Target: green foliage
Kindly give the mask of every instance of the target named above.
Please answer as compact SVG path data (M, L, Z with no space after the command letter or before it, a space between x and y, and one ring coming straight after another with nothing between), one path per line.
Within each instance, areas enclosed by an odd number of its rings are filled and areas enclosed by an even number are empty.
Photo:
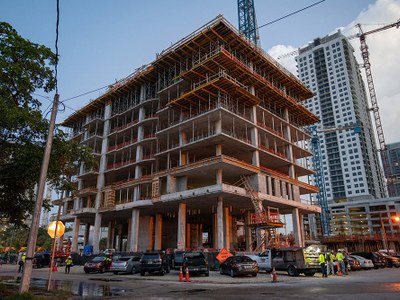
M0 217L9 218L10 223L21 225L28 214L32 212L35 199L34 188L39 178L49 124L40 111L41 102L33 97L34 91L41 90L50 93L55 87L55 80L51 66L56 63L56 55L47 47L35 44L21 37L8 23L0 22L0 154ZM84 161L87 166L93 165L94 159L89 148L80 146L75 142L67 140L67 135L57 128L55 132L48 173L48 181L58 190L74 191L74 186L71 182L71 175L77 171L80 163Z
M99 249L101 250L105 250L107 247L107 238L102 238L99 242Z
M25 292L21 294L15 294L6 298L8 300L34 300L39 299L36 296L28 292Z

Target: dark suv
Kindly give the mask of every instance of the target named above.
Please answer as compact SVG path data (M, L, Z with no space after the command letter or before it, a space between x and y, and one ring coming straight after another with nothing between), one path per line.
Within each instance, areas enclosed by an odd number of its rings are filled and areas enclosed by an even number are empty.
M176 269L179 270L183 265L185 251L181 250L175 250L172 255L171 261L171 265L172 269Z
M190 275L191 274L203 274L208 277L209 276L209 272L208 263L203 253L199 252L185 252L183 262L183 271L184 275L186 273L186 269L188 269Z
M50 254L46 253L36 253L34 256L33 262L33 266L37 267L35 268L40 268L47 267L50 265L51 257L50 259Z
M381 257L377 254L373 252L354 252L350 254L352 255L356 255L369 259L373 262L375 270L376 269L381 268L385 268L387 265L387 263L385 259Z
M162 276L170 271L168 259L165 253L161 252L147 252L142 255L140 262L140 272L141 276L144 276L146 272L151 273L155 272L159 272Z

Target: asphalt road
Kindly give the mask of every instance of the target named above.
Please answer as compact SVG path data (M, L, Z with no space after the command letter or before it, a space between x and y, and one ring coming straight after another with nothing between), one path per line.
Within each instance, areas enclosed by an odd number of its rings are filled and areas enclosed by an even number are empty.
M84 274L82 266L74 266L69 274L64 274L64 269L60 268L53 275L52 288L68 290L79 296L74 297L71 299L89 299L102 297L102 299L223 299L353 299L400 299L400 269L384 269L352 272L347 276L332 276L328 278L322 278L319 273L312 277L290 277L282 273L278 273L278 282L273 283L270 275L261 272L256 278L250 277L238 277L232 278L226 275L221 275L216 271L210 273L210 277L199 276L191 276L191 282L179 282L179 271L172 271L164 276L154 275L147 275L143 277L138 274L132 275L115 275L111 273L99 274ZM48 268L33 270L31 286L41 287L47 287L47 281L49 272ZM8 276L15 279L18 275L17 270L18 266L2 265L0 269L0 277Z

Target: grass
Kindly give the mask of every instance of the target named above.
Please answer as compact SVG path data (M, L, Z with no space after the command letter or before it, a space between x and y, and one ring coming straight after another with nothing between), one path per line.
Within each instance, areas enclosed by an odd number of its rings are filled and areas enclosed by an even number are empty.
M0 299L9 300L40 300L44 299L49 300L67 299L73 295L72 293L60 290L56 290L48 291L41 289L31 288L29 292L26 292L22 294L19 294L19 287L15 285L10 285L0 282Z

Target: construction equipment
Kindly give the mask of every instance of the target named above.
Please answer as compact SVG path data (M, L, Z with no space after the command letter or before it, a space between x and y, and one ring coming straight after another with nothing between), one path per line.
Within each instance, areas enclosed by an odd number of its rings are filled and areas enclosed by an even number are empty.
M280 221L279 216L279 210L276 208L268 208L268 212L264 207L262 203L261 199L259 199L258 194L255 190L248 176L242 176L241 179L246 191L250 196L255 211L252 215L251 219L248 225L253 228L253 234L254 238L251 242L252 247L253 247L252 251L257 251L264 247L268 247L277 246L278 242L278 238L276 233L276 229L284 226L284 224ZM271 212L272 209L275 212Z
M254 5L254 0L238 0L238 9L239 31L244 35L257 46L260 46L260 41L259 34L256 17Z
M356 25L359 29L359 34L355 37L359 37L361 46L360 47L362 57L364 62L364 66L366 74L367 83L371 100L371 110L373 113L377 132L380 149L381 158L383 166L384 173L387 181L387 187L390 196L395 194L394 186L392 178L391 173L386 145L378 107L376 94L371 71L371 65L369 59L369 54L368 47L366 43L366 36L375 33L388 29L395 27L398 28L400 27L400 19L398 21L376 29L365 32L362 31L361 24Z

